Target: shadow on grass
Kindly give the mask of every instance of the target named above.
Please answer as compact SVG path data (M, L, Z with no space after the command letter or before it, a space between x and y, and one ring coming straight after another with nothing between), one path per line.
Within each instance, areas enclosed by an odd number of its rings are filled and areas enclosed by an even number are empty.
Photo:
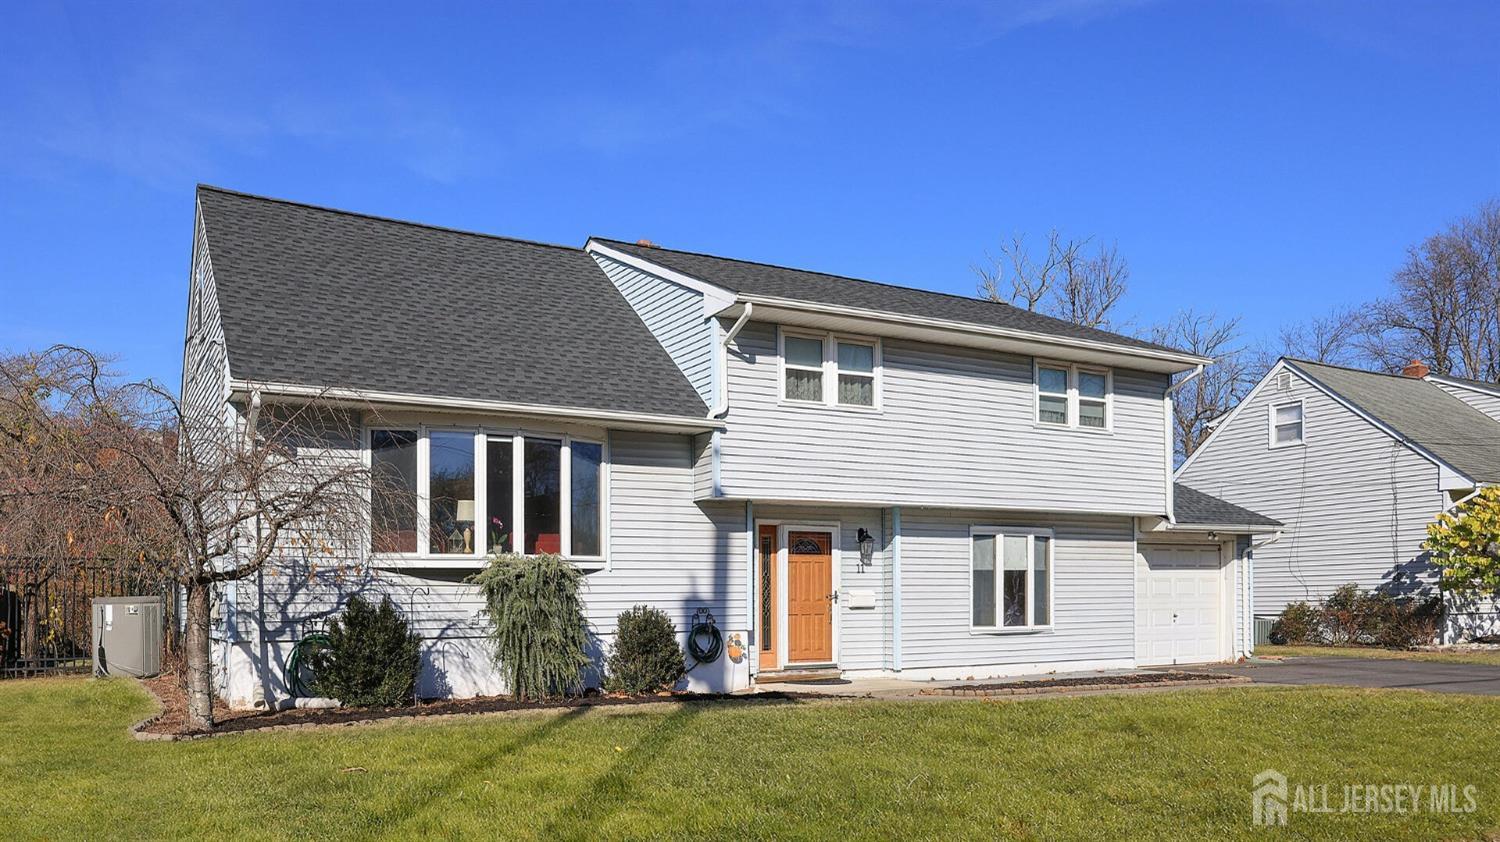
M652 783L643 773L658 763L683 733L709 705L698 703L683 705L666 716L645 736L623 752L610 769L587 785L584 791L550 820L539 836L545 839L574 838L580 835L596 836L600 822L626 803L635 803L628 797L632 789Z
M465 763L455 766L441 780L422 785L405 798L397 799L395 803L375 816L372 832L388 829L413 818L425 810L434 802L449 796L476 773L489 768L503 758L520 753L552 735L587 712L588 708L571 708L557 716L549 718L515 738L472 757Z

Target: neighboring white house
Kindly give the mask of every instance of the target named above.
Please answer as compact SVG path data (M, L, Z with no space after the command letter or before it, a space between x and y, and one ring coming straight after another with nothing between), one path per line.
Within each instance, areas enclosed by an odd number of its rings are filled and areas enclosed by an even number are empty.
M503 690L489 657L481 598L464 579L482 566L490 546L562 553L586 572L586 609L601 655L610 645L618 612L640 602L667 610L682 631L702 608L746 653L693 669L690 686L725 690L800 671L938 678L1234 659L1251 649L1249 574L1252 536L1274 534L1277 522L1172 483L1170 378L1209 362L1191 354L976 299L597 238L578 249L462 232L200 187L182 393L191 405L237 425L254 395L267 404L328 388L346 389L377 409L355 441L321 442L409 487L409 502L346 570L308 569L289 557L259 577L226 586L217 605L221 693L237 706L288 695L284 664L295 642L337 613L350 594L390 595L424 638L422 694L489 694Z
M1254 609L1257 616L1277 616L1289 602L1321 600L1337 587L1350 582L1399 595L1438 593L1438 571L1420 547L1435 516L1485 485L1500 481L1500 394L1494 385L1429 375L1427 367L1415 362L1401 375L1377 373L1286 358L1279 361L1178 470L1179 481L1270 516L1286 524L1283 537L1257 551L1254 567ZM1449 619L1445 633L1451 641L1496 633L1494 607L1447 596Z

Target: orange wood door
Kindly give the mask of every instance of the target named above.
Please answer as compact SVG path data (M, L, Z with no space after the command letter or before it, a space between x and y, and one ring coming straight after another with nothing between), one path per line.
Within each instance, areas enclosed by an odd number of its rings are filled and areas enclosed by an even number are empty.
M761 525L759 529L759 551L757 623L759 638L759 669L764 670L774 670L780 668L781 660L778 648L779 630L779 607L777 586L778 542L778 528L773 525Z
M831 532L789 531L786 538L787 556L787 660L794 663L828 663L833 661L832 629L832 575Z

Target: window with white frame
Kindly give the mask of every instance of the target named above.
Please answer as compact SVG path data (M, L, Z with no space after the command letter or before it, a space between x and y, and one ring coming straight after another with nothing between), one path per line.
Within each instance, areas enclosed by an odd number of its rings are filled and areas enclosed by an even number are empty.
M417 427L371 429L368 436L371 476L371 551L380 554L475 558L494 552L555 553L575 558L602 558L604 549L604 447L600 442L560 435L495 435L473 430Z
M1112 399L1112 373L1107 369L1060 363L1037 362L1035 366L1036 419L1039 424L1103 431L1110 429L1110 415Z
M880 371L880 343L874 339L842 336L831 333L822 334L782 331L780 335L782 372L782 398L787 401L824 404L830 406L873 409L879 406Z
M1271 405L1270 410L1270 445L1274 447L1303 444L1304 440L1304 406L1301 400L1292 402Z
M971 627L977 631L1023 630L1050 627L1052 623L1052 557L1053 537L1051 531L998 527L974 527L971 531Z

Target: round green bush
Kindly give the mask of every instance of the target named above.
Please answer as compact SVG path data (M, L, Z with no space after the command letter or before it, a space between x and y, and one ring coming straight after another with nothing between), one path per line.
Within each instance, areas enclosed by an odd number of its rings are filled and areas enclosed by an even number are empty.
M343 704L356 707L395 706L412 704L420 665L420 637L411 631L406 621L386 597L377 608L356 595L350 599L343 615L330 623L327 633L328 646L314 651L310 660L314 675L313 690L320 696L339 699Z
M667 614L657 609L642 604L619 614L615 644L607 662L605 688L610 691L636 694L658 692L672 688L685 674L684 655L678 642L675 626Z

